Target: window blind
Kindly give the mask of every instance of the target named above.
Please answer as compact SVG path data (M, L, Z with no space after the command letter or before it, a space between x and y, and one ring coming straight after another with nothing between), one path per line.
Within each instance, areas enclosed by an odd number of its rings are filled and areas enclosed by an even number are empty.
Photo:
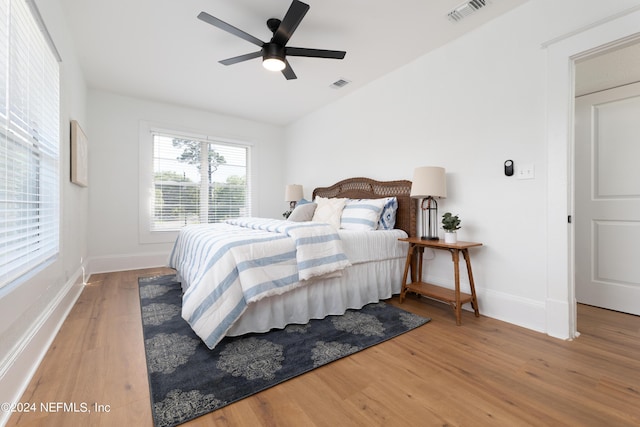
M0 0L0 287L5 286L55 256L59 248L59 65L31 12L25 0Z
M247 180L249 147L237 144L231 144L206 139L159 133L153 133L153 176L154 197L152 213L151 231L168 231L177 230L186 225L191 224L220 222L226 219L241 216L250 216L251 212L249 184Z

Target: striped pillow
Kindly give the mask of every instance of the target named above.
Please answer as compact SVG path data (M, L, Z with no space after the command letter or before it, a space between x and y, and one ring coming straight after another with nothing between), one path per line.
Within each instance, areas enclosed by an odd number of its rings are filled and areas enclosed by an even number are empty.
M348 200L342 212L341 223L341 228L349 230L362 230L360 231L377 230L379 219L386 202L386 198L380 199L352 199Z

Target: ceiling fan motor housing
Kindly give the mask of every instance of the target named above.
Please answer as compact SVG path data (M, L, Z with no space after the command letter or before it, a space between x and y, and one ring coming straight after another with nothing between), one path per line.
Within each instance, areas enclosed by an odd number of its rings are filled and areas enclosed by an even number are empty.
M268 42L270 43L265 43L262 49L263 60L270 59L278 59L284 62L285 58L285 48L275 43Z

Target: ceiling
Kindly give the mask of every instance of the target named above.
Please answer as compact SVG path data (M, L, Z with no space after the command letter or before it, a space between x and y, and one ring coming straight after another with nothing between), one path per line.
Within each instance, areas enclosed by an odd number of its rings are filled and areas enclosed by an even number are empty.
M304 0L312 6L290 41L289 46L348 51L344 60L289 57L289 61L299 79L287 81L281 73L264 70L259 58L230 66L221 65L217 61L259 50L256 46L197 19L199 12L204 11L223 20L264 41L272 37L265 20L272 17L283 18L292 0L60 0L72 35L79 60L89 87L160 102L171 103L278 125L285 125L326 104L331 102L508 11L528 0L487 0L487 6L458 22L449 21L446 15L464 0L316 0ZM330 88L331 84L340 79L350 80L350 84L340 89Z

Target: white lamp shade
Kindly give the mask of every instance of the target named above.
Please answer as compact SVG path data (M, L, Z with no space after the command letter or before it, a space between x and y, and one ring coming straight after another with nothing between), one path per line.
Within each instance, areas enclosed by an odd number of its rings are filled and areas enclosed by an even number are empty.
M286 186L285 193L285 201L290 202L294 201L296 202L300 201L303 197L303 186L296 184L291 184Z
M431 197L446 198L447 194L446 187L445 169L441 167L426 166L424 167L419 167L414 170L414 174L412 182L410 197L415 198L425 198L431 196Z

